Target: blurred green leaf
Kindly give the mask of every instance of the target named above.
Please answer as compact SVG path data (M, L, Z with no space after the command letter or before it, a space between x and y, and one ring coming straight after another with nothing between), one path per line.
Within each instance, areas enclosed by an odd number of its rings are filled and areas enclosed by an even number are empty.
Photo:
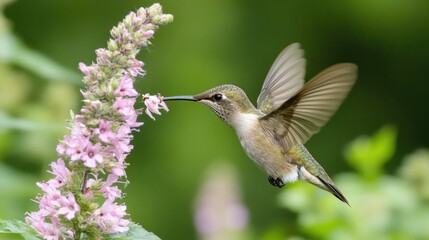
M61 81L79 85L83 84L80 82L81 76L75 72L67 69L40 53L29 48L10 32L4 32L0 34L0 55L0 62L13 63L45 79L52 81Z
M423 199L421 195L424 189L429 189L427 174L429 167L429 151L425 149L419 150L404 158L404 162L399 172L403 177L381 174L381 166L392 157L395 151L396 130L391 126L385 126L370 138L360 138L349 145L347 151L350 163L360 170L356 173L344 173L334 178L336 185L342 190L349 200L352 207L348 208L339 203L330 195L312 186L305 186L293 187L284 192L279 196L280 204L298 213L297 224L303 235L318 239L428 239L427 223L429 218L429 206ZM358 164L367 164L364 168ZM413 188L420 190L413 192ZM370 176L372 181L367 181Z
M45 124L23 119L19 119L11 117L7 113L0 111L0 130L9 129L16 129L26 131L57 131L62 128L62 127L56 124Z
M286 227L282 224L280 224L271 226L270 227L265 233L265 234L258 238L256 239L265 240L302 240L306 239L299 236L292 235L289 233L288 232ZM288 236L286 239L285 236Z
M0 199L0 216L6 216L9 218L19 218L23 216L25 212L32 208L35 204L29 199L34 198L38 191L38 188L35 184L36 180L35 176L22 172L16 169L10 167L0 162L0 188L2 192Z
M34 195L36 187L35 186L36 178L32 175L24 173L15 169L11 168L6 165L0 163L0 189L7 192L9 196L13 195L30 196ZM3 195L0 199L0 203L2 203L4 199L8 199L9 197Z
M158 238L154 233L146 231L141 225L134 223L130 223L129 225L129 229L127 232L119 234L112 235L105 238L105 239L110 240L108 239L123 240L133 240L137 239L146 240L160 240L159 236Z
M311 186L306 183L297 182L292 185L283 191L278 195L278 201L280 206L286 207L295 211L299 211L304 209L309 208L314 200L314 195L313 186Z
M420 196L425 199L429 199L429 149L420 149L405 157L404 161L399 170L400 175L409 181L413 187Z
M21 221L17 220L1 220L0 218L0 234L3 235L2 233L14 234L18 234L22 236L25 240L39 240L41 239L37 237L38 235L34 229L33 229L25 223ZM1 236L0 236L0 239L5 239Z
M18 234L22 236L26 240L40 240L36 231L24 222L17 220L0 220L0 233L11 234ZM139 225L134 223L130 223L128 231L124 233L107 236L103 239L110 240L108 239L115 240L159 240L161 239L154 234L145 230L144 228ZM90 239L85 236L81 239ZM1 235L0 239L4 239Z
M346 149L345 154L348 161L353 167L359 171L365 176L369 178L374 178L381 172L383 164L390 160L395 152L397 132L394 126L388 125L383 127L372 137L360 137L353 141Z

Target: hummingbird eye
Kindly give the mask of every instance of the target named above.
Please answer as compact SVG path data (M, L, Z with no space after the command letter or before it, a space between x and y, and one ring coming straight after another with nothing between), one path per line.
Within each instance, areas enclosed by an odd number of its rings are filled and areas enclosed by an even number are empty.
M223 95L221 94L214 94L212 97L213 100L218 101L222 100L223 99Z

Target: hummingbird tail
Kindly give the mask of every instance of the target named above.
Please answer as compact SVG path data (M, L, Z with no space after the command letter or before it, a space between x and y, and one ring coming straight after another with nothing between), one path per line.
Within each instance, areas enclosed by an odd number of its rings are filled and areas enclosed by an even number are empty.
M317 177L323 184L326 188L326 190L333 194L336 197L340 200L345 203L351 207L348 201L341 192L335 185L331 184L330 184L326 182L322 179L318 177Z

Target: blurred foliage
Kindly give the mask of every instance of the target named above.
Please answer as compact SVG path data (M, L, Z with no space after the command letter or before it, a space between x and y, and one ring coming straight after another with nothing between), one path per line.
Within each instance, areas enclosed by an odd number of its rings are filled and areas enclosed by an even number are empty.
M1 16L0 21L0 136L0 188L3 193L0 198L0 216L6 218L23 219L23 213L35 207L30 200L39 192L34 185L42 168L46 168L47 164L57 157L52 148L56 143L59 135L63 132L65 120L69 115L69 109L78 103L76 90L68 84L76 80L78 75L62 67L58 63L27 47L11 32L5 19ZM0 1L0 8L12 1ZM38 77L51 82L36 82ZM58 81L61 79L67 79L67 81Z
M6 239L10 240L14 239L35 240L42 240L38 236L37 232L24 222L17 220L4 220L0 219L0 239ZM128 231L124 233L120 233L107 236L102 239L109 240L161 240L155 234L147 231L141 226L135 223L131 222L128 227L130 227ZM92 240L93 238L84 235L79 239L86 240Z
M427 173L427 160L427 150L416 151L402 160L402 156L418 148L428 147L427 75L429 50L429 1L373 0L285 1L188 0L161 2L165 10L175 16L174 23L158 31L153 45L140 54L148 74L136 86L139 91L171 95L194 94L220 84L230 83L242 87L254 103L258 96L264 77L277 54L291 42L300 42L307 56L307 80L324 68L339 62L355 62L359 67L358 81L342 106L322 131L305 145L331 175L356 169L357 173L340 174L335 179L339 187L350 200L352 208L347 207L325 192L305 183L287 186L280 196L290 191L288 208L283 211L275 204L279 190L267 184L266 176L249 161L232 130L224 125L205 106L189 103L171 103L169 112L155 122L143 117L145 124L132 142L136 147L126 160L131 164L126 173L131 184L125 189L127 208L133 220L164 239L187 239L198 238L193 223L193 203L206 169L220 159L227 159L237 167L243 194L242 199L249 211L251 234L266 239L282 239L286 236L321 238L329 234L326 229L334 229L332 237L343 236L353 230L352 236L364 236L367 226L370 233L383 235L382 227L398 229L392 235L404 229L417 237L427 215ZM94 50L106 45L110 28L129 12L153 2L137 0L122 1L42 0L0 1L0 47L0 210L0 219L23 219L24 213L37 207L30 201L39 191L34 182L48 179L48 163L56 159L55 146L64 133L64 126L70 110L78 112L80 103L78 62L90 63L95 60ZM356 136L373 131L385 123L393 123L398 133L390 127L383 128L376 138L360 138L346 150L349 164L344 161L341 152L345 144ZM408 219L414 211L416 220L408 222L400 218ZM302 211L301 205L310 206Z
M0 219L0 239L8 239L10 240L15 239L36 240L40 240L40 238L36 237L37 235L36 231L29 226L23 222L18 220L4 220Z
M400 174L391 175L383 174L383 164L390 160L394 153L396 138L396 130L391 126L385 126L371 137L361 137L352 142L348 147L345 156L347 160L357 171L353 173L341 173L335 177L336 184L346 195L350 199L351 209L334 201L331 196L311 186L296 186L282 193L279 197L280 205L298 213L297 223L300 234L315 239L428 239L427 223L429 222L429 201L427 193L429 188L429 183L427 172L429 168L429 151L425 149L417 151L404 159L399 169ZM363 167L363 165L370 165L373 169L369 171L369 166ZM374 175L375 171L380 174Z
M383 165L392 158L395 151L396 131L392 126L386 126L371 138L367 137L362 137L358 138L352 142L349 146L346 151L346 155L350 164L361 173L364 177L369 178L375 178L379 175Z

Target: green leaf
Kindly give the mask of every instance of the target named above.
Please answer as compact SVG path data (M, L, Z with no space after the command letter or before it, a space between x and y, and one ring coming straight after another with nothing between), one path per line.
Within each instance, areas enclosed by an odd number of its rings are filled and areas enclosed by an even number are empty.
M366 178L373 178L378 176L382 169L382 167L387 161L391 159L395 151L396 143L397 131L392 125L388 125L383 127L372 137L360 137L352 142L346 149L345 155L349 163L363 174Z
M6 233L13 234L18 234L22 236L25 240L40 240L35 230L25 223L21 221L17 220L0 220L0 234L2 235ZM0 239L4 239L1 236Z
M111 235L106 237L105 239L126 240L133 240L137 239L142 240L160 240L160 238L153 233L146 230L141 226L135 223L130 223L129 226L129 230L126 232L118 234Z
M0 187L1 191L0 202L0 216L10 219L20 219L23 215L25 211L24 209L30 209L35 207L35 204L31 201L29 199L33 198L39 191L38 187L34 184L37 180L33 175L17 170L6 165L0 162Z
M3 48L0 48L0 62L13 63L41 77L50 81L59 81L66 82L77 85L81 85L81 75L75 72L65 68L46 56L29 48L17 37L13 33L7 32L3 32L0 36L0 44Z
M25 131L60 131L58 130L62 128L59 125L50 123L51 124L45 123L38 123L30 120L15 118L0 110L0 130L7 129L15 129Z

